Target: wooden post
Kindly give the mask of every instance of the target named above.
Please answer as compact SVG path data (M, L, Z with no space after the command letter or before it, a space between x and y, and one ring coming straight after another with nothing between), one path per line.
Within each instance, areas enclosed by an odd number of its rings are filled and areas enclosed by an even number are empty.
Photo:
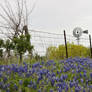
M89 39L90 45L90 56L92 59L92 50L91 39L91 35L89 35Z
M68 53L67 46L66 35L65 29L64 31L64 36L65 44L66 54L66 58L68 58Z

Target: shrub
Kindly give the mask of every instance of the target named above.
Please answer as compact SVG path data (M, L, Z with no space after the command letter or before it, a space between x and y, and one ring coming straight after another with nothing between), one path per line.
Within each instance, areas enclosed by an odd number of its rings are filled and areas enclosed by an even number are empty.
M82 57L86 57L90 56L90 49L89 48L82 45L76 45L73 43L69 43L67 44L68 50L68 56L71 57L76 57L77 56ZM48 47L46 53L46 57L49 59L64 59L66 55L66 50L64 45L59 45L58 47L52 46Z

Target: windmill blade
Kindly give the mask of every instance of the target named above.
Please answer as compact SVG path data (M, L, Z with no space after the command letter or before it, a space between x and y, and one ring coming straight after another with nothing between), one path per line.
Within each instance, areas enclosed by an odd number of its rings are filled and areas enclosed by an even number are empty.
M86 31L83 31L83 33L88 34L88 30L84 30Z

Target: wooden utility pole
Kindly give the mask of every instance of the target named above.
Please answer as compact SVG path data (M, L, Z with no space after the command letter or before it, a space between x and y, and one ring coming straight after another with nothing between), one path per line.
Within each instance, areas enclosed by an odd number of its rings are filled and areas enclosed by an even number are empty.
M68 58L68 53L67 46L66 35L65 29L64 31L64 36L65 44L66 54L66 58Z
M91 35L89 35L89 39L90 45L90 56L92 59L92 50L91 39Z

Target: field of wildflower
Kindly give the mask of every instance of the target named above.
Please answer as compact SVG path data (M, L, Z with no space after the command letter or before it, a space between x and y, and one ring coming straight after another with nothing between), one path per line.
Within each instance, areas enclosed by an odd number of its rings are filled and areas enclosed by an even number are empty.
M58 61L48 60L50 61L44 62L46 61L37 62L33 64L29 64L24 62L23 65L12 64L10 65L0 65L0 92L92 92L92 60L88 58L80 58L76 57L78 58L69 58L64 60Z

